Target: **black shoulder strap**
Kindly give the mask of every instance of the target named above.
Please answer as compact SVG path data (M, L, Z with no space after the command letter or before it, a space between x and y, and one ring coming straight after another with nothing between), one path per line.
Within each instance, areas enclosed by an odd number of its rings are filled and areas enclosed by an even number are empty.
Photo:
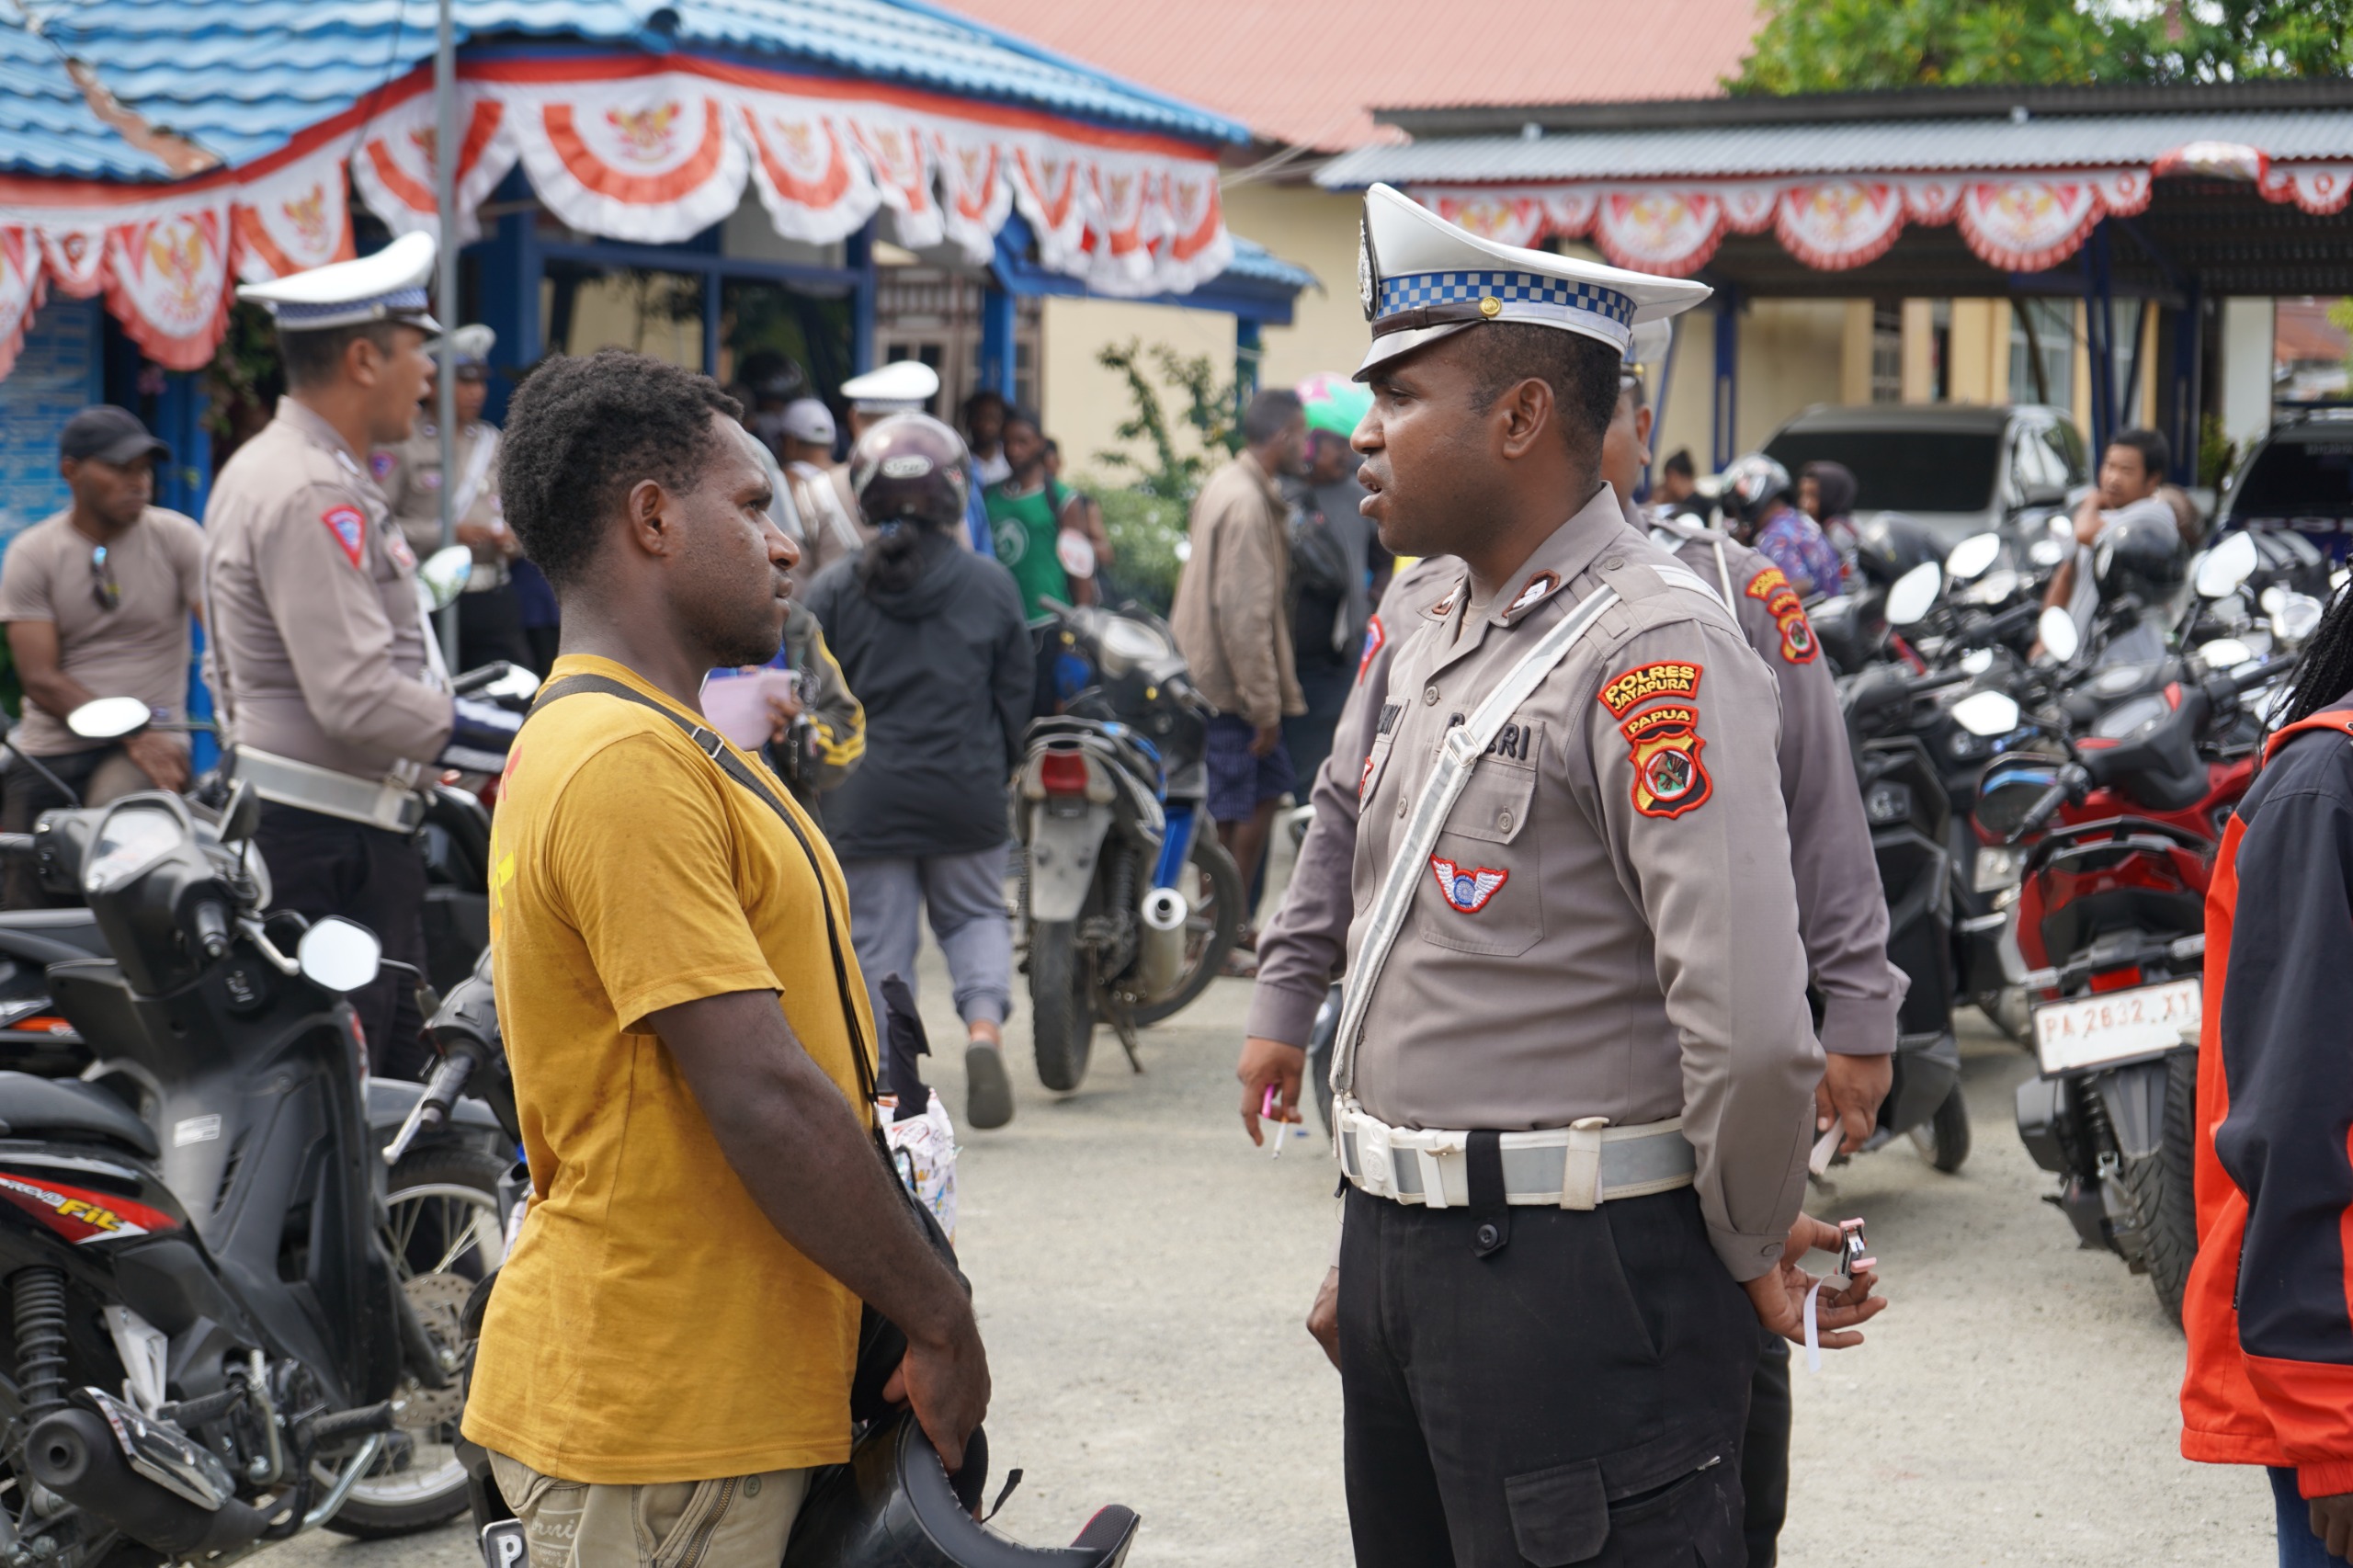
M565 676L542 686L526 720L551 702L572 695L588 693L618 698L652 710L676 725L727 777L762 801L787 827L806 856L817 883L834 971L865 1105L861 1112L870 1122L879 1092L849 982L837 920L815 849L790 809L726 744L722 736L624 683L601 676L582 674Z

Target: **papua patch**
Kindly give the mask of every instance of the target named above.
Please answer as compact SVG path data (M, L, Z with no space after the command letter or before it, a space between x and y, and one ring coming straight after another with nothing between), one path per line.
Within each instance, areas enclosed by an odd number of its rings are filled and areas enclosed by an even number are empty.
M1369 619L1356 680L1361 683L1370 665L1386 642L1386 631L1379 616L1375 614Z
M1818 655L1818 645L1802 608L1802 599L1777 567L1768 567L1753 579L1745 592L1750 597L1760 597L1780 633L1780 653L1786 662L1796 665L1813 662Z
M1633 776L1631 792L1634 807L1644 815L1670 819L1703 805L1711 793L1711 781L1699 757L1705 743L1697 733L1698 715L1695 705L1672 703L1643 711L1620 726L1631 748Z
M1505 608L1506 619L1539 603L1556 590L1561 583L1558 575L1550 570L1542 570L1531 576Z
M360 566L366 534L367 521L364 514L355 506L344 505L331 507L323 513L321 519L354 567Z
M1801 611L1779 621L1781 637L1781 653L1786 662L1795 665L1813 663L1818 655L1819 648L1808 620Z
M1597 698L1615 718L1622 718L1628 711L1643 703L1661 697L1695 699L1704 666L1696 663L1661 662L1637 666L1612 678L1601 687Z
M377 450L371 454L369 464L369 472L375 481L381 484L390 476L397 463L394 454L387 450Z
M1453 861L1433 855L1430 863L1443 896L1449 906L1461 914L1476 914L1481 912L1507 880L1509 872L1504 869L1481 867L1460 867Z

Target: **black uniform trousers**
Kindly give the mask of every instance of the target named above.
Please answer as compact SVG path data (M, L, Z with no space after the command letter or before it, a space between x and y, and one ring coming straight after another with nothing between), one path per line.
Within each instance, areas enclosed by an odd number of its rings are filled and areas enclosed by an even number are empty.
M279 803L264 802L256 839L274 884L273 907L288 908L313 921L333 915L353 920L379 937L385 958L424 968L427 958L422 920L426 883L426 864L413 836ZM423 1020L414 1000L415 977L390 969L350 998L367 1037L372 1074L413 1080L421 1077L432 1056L421 1037Z
M1759 1343L1753 1308L1714 1255L1690 1188L1609 1202L1587 1212L1537 1206L1435 1210L1400 1205L1348 1190L1337 1304L1345 1406L1346 1481L1357 1562L1363 1568L1553 1568L1557 1565L1737 1568L1744 1561L1740 1449Z
M1751 1390L1748 1419L1742 1448L1741 1478L1745 1500L1744 1534L1746 1541L1748 1568L1776 1568L1779 1535L1786 1519L1792 1408L1790 1342L1759 1328L1762 1347Z

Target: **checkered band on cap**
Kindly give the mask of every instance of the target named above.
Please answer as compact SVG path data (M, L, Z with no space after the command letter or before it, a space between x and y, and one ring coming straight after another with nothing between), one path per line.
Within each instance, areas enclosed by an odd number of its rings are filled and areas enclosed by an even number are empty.
M1636 302L1625 294L1589 284L1511 270L1453 270L1394 275L1381 278L1379 317L1423 306L1481 301L1491 297L1505 307L1500 319L1511 319L1515 304L1546 306L1598 316L1622 329L1631 329Z
M428 309L427 290L421 287L394 290L371 298L327 302L269 301L277 324L281 330L301 330L312 326L342 325L410 313L422 314Z

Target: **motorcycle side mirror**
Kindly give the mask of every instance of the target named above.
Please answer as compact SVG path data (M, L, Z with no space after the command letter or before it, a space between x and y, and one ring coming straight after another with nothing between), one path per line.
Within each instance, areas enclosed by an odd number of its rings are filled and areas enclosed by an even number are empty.
M437 612L447 608L460 597L469 581L473 564L471 551L465 546L454 544L435 551L417 567L416 579L421 601L429 612Z
M1923 619L1933 607L1941 587L1942 574L1938 565L1932 562L1923 563L1904 574L1889 590L1885 613L1889 622L1897 627L1910 626Z
M1951 710L1954 720L1971 734L1982 738L2007 734L2018 727L2020 712L2018 703L2005 692L1981 689L1955 703Z
M2228 671L2249 662L2255 656L2252 650L2243 642L2234 638L2218 638L2200 645L2197 651L2199 658L2211 670Z
M152 722L154 716L146 702L133 697L102 697L78 706L67 715L67 727L78 737L90 740L119 741L144 728Z
M2253 538L2244 531L2229 535L2204 554L2195 573L2195 589L2200 597L2211 599L2222 598L2236 591L2259 566L2259 556Z
M303 976L324 989L347 994L374 982L381 967L381 945L376 936L362 926L337 916L328 916L313 925L298 944L297 960Z
M2052 659L2063 665L2072 662L2081 648L2081 638L2074 619L2063 607L2054 605L2044 608L2038 621L2038 636L2043 647Z
M529 669L510 664L503 673L482 687L481 695L495 700L528 702L535 696L541 683L540 676Z
M219 820L219 836L222 845L234 844L251 840L258 827L261 799L250 780L241 779L234 783Z
M2316 631L2325 612L2322 604L2311 596L2292 591L2281 593L2279 604L2270 612L2270 623L2275 635L2281 642L2292 645L2301 643Z
M2038 567L2056 567L2066 556L2066 546L2056 538L2046 538L2036 541L2029 547L2029 559Z
M1953 580L1963 582L1972 581L1986 572L1999 557L2002 542L1998 536L1990 532L1971 536L1959 542L1947 556L1944 565L1945 574Z

